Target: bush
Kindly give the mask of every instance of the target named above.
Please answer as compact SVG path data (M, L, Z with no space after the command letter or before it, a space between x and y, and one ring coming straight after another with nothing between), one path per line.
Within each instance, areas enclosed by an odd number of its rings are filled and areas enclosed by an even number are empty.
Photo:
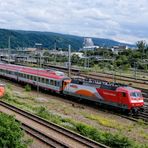
M10 89L6 88L6 89L5 93L3 97L4 99L9 101L13 99L13 96Z
M30 90L31 92L31 86L27 84L25 87L25 91L29 92Z
M126 148L130 147L128 148L132 147L133 143L133 142L126 137L122 136L118 134L113 134L108 132L104 132L97 130L97 129L87 125L80 123L78 124L76 124L76 126L77 132L84 136L86 136L94 140L102 143L108 146L115 148L121 148L126 147Z
M27 147L27 146L23 140L22 137L23 139L24 134L21 129L20 127L20 123L16 122L13 116L10 116L3 113L0 113L0 146L1 148L3 147L7 148L5 147L21 148L23 148Z

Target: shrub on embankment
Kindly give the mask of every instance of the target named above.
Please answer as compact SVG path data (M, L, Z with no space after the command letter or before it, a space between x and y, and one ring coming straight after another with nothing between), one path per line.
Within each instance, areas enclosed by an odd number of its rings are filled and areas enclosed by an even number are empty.
M20 127L21 126L20 123L16 122L13 116L10 116L3 113L0 113L0 147L3 148L23 148L27 147L27 145L25 141L23 140L24 134Z

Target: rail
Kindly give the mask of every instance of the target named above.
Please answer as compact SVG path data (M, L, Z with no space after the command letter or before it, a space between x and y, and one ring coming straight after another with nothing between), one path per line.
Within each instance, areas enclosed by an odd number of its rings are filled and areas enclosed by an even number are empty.
M106 146L100 143L94 141L83 136L69 130L53 123L51 122L49 122L37 116L23 110L18 108L3 101L0 101L0 105L6 108L15 112L20 115L32 120L46 127L51 129L56 132L61 134L66 137L70 138L78 143L79 143L85 147L86 145L86 147L95 148L108 148L108 146ZM56 139L51 138L54 140ZM64 143L63 141L62 145Z

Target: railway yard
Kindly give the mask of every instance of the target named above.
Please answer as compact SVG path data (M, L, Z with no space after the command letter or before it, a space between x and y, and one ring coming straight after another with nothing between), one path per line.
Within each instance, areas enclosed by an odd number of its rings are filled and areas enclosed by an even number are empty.
M53 1L48 0L42 1L29 0L21 1L16 0L9 2L11 0L5 0L0 3L0 20L1 24L0 33L0 148L148 148L148 36L147 32L148 0L130 1L113 0L107 1L90 0L78 1L69 0Z
M144 116L144 120L147 119L147 102L145 106L146 110L143 114L138 116L139 120L135 119L138 117L130 117L119 114L109 111L105 109L102 109L98 106L93 107L89 103L81 102L76 101L70 98L63 99L61 96L44 92L37 92L36 90L32 90L28 92L21 85L1 78L1 82L6 84L8 96L2 99L13 106L9 106L9 105L4 103L4 102L0 102L1 106L0 111L7 112L7 113L15 115L17 119L23 123L22 128L34 139L33 144L29 147L35 147L34 144L40 141L40 146L47 147L104 147L108 147L102 144L98 143L100 141L105 144L109 146L114 147L112 143L108 140L106 143L101 141L101 138L95 139L95 137L86 134L84 128L81 132L80 126L89 128L87 130L92 128L98 131L102 131L99 133L103 135L105 134L110 133L112 134L108 134L116 139L113 140L117 140L115 137L120 134L124 137L127 137L130 141L135 141L143 147L146 146L148 139L148 131L147 122L145 123L142 119ZM32 114L39 116L49 121L57 124L65 128L67 128L82 135L81 137L72 133L72 135L66 131L67 133L60 128L56 127L49 128L48 126L52 126L46 121L40 120L40 118L35 116L35 118ZM83 137L84 135L94 140L98 142L95 142L87 139ZM28 112L26 113L21 110L14 108L15 106L24 110ZM54 133L53 129L57 128L56 129L56 133ZM121 147L123 147L123 143L121 143ZM146 91L144 95L147 95ZM42 125L46 123L46 126ZM147 101L147 98L144 99ZM65 136L68 134L68 137ZM52 136L57 135L58 136Z

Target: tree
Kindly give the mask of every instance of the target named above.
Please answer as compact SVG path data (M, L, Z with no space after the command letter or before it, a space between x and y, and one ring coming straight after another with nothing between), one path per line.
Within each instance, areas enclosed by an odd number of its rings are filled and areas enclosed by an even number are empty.
M141 53L141 60L143 58L144 54L144 52L147 46L146 41L142 40L141 41L137 41L136 45L137 45L138 48Z
M10 148L8 147L17 148L23 148L28 146L24 143L23 144L23 139L22 139L24 135L20 127L20 123L16 122L13 116L10 116L3 113L0 113L0 147L2 148L6 147Z
M78 63L80 59L78 55L77 54L73 54L71 58L71 59L72 64L77 64Z

